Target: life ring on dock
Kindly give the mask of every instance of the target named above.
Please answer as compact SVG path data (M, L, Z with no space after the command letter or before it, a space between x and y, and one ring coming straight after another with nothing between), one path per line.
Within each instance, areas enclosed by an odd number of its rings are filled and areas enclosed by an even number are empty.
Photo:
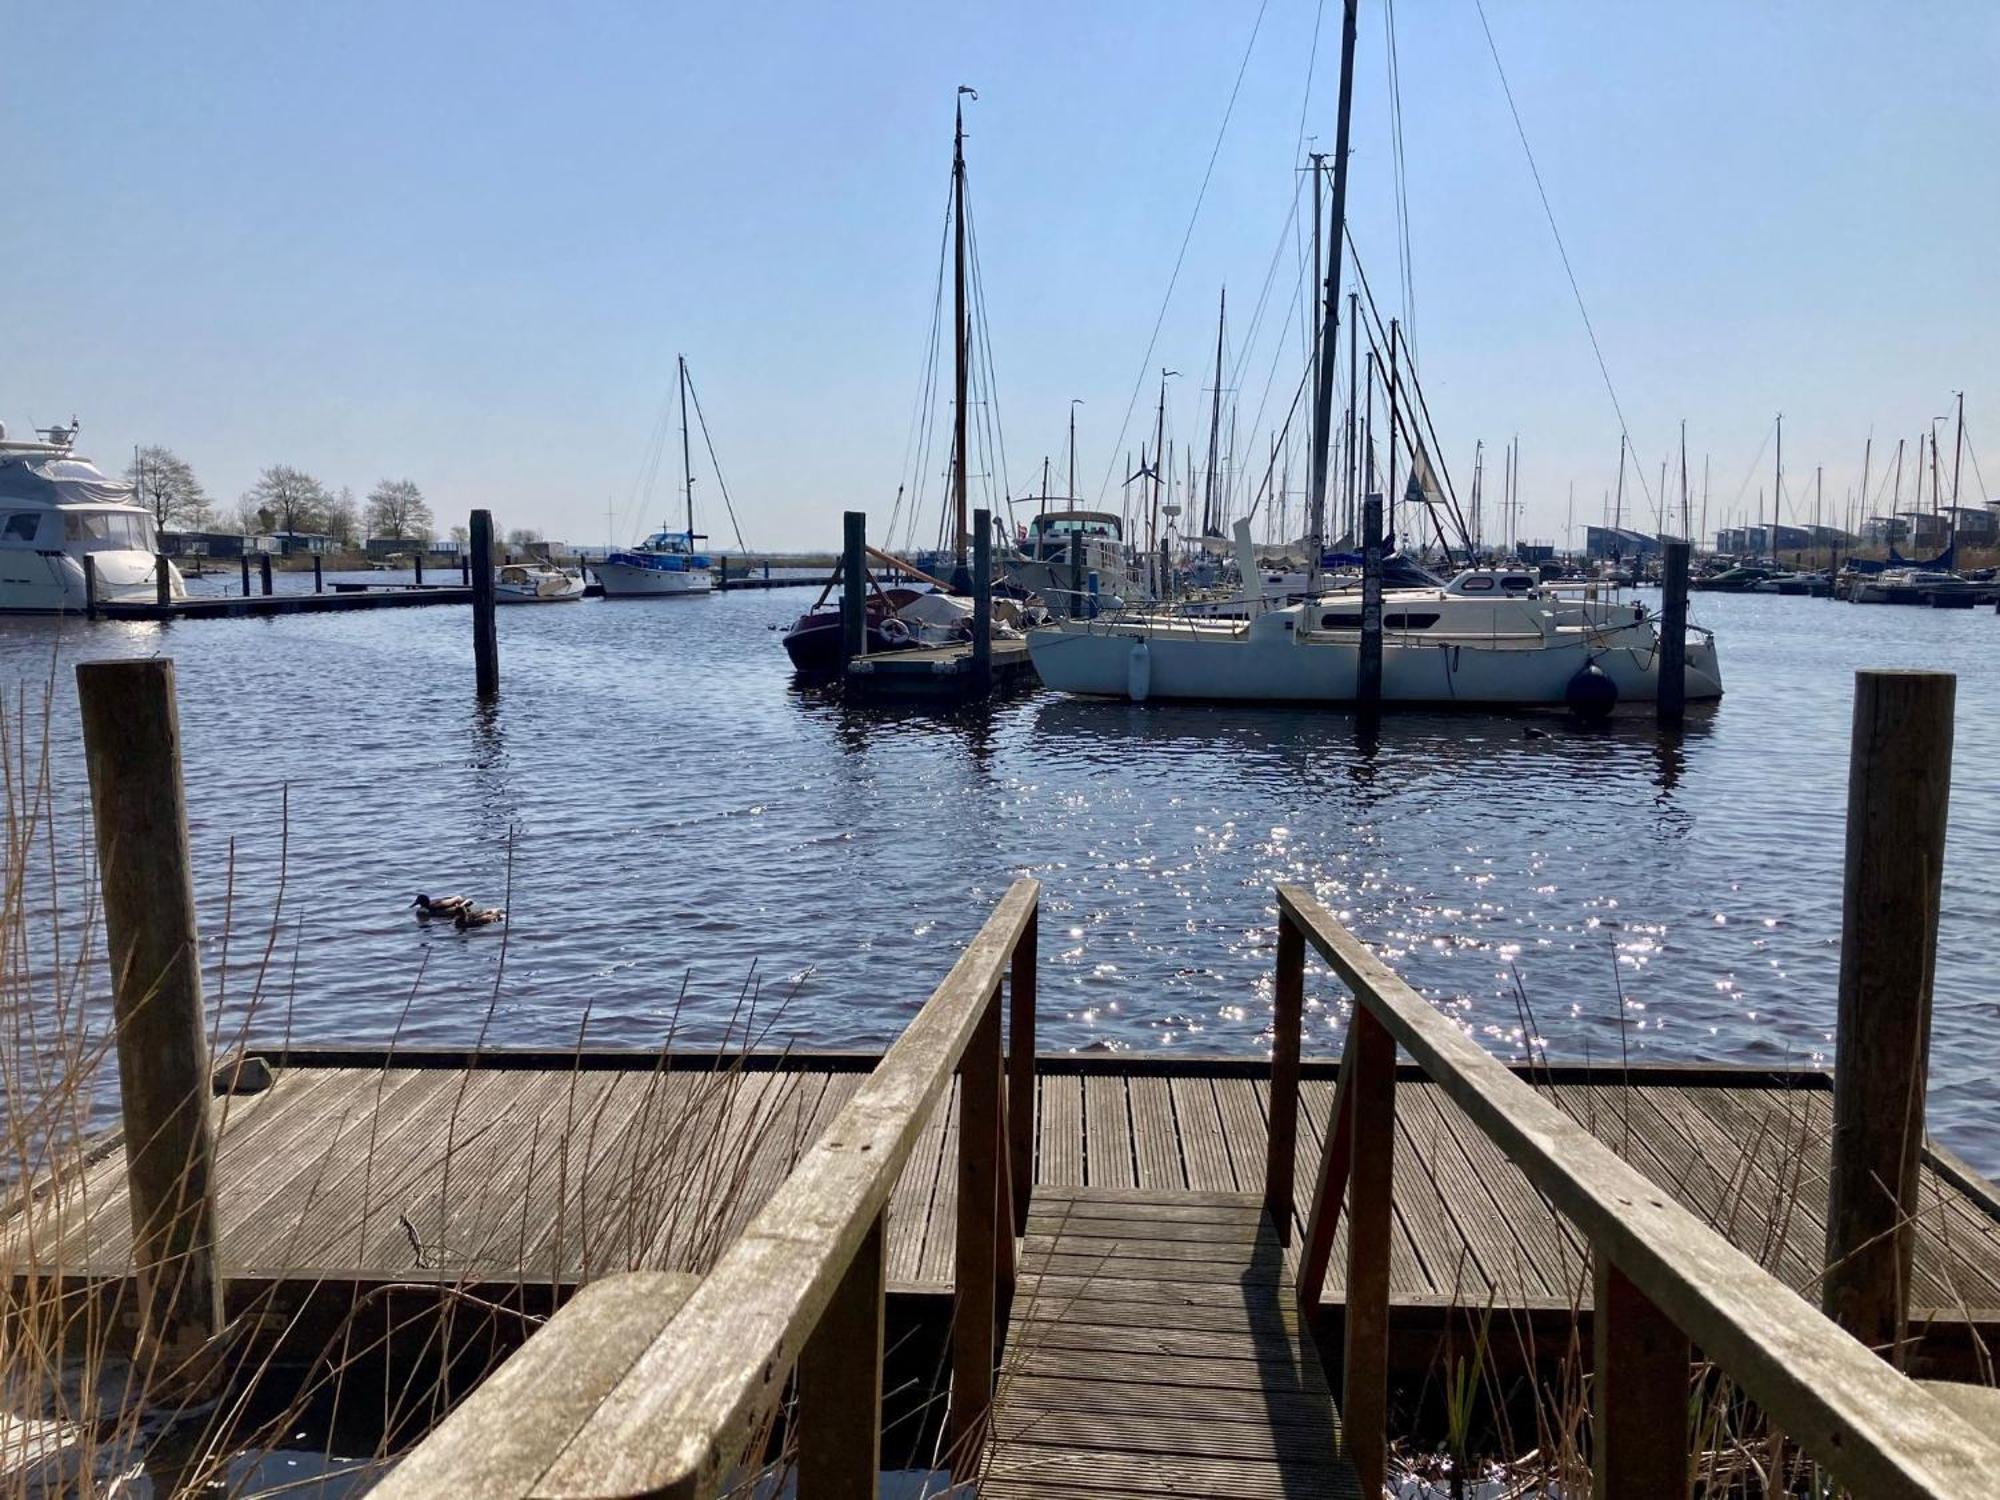
M900 645L908 643L912 638L911 627L897 616L887 616L878 627L878 631L885 643L892 645Z

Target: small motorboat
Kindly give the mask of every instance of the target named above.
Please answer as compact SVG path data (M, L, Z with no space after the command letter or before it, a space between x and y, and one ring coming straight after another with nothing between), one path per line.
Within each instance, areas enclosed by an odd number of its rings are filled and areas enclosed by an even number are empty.
M495 603L519 604L564 602L582 599L586 590L580 570L559 568L545 563L530 564L508 564L497 570L495 577Z
M871 591L865 605L866 654L878 654L971 639L972 600L940 592L895 586ZM799 617L781 639L796 672L824 676L840 670L842 614L838 606L819 605Z

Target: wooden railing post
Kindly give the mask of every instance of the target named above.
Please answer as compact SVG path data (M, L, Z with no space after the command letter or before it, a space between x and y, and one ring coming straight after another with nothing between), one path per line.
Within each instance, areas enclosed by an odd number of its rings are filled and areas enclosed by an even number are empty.
M473 641L475 660L476 694L482 698L490 698L498 694L500 680L495 612L496 603L493 558L493 527L490 510L474 509L470 515L469 538L471 574Z
M1032 1193L1037 1131L1036 1071L1035 1066L1037 992L1038 909L1029 917L1011 957L1009 985L1010 1008L1008 1074L1009 1155L1012 1176L1014 1233L1024 1235Z
M1303 1013L1303 935L1288 913L1281 909L1278 928L1275 981L1274 1032L1264 1207L1281 1244L1290 1242L1293 1207Z
M992 1395L997 1338L1000 1237L1005 1234L1011 1250L1011 1226L1000 1222L1001 1016L996 996L990 996L961 1062L959 1073L959 1157L950 1402L946 1438L952 1477L962 1481L976 1474Z
M1684 541L1672 541L1665 544L1662 611L1659 629L1660 648L1656 697L1657 719L1664 723L1680 722L1685 716L1685 674L1690 544Z
M1297 1304L1302 1315L1312 1319L1317 1313L1351 1171L1353 1150L1354 1030L1350 1027L1343 1051L1336 1085L1333 1111L1314 1187L1314 1193L1305 1228L1295 1280Z
M1349 1249L1345 1295L1342 1424L1352 1462L1364 1495L1380 1495L1385 1483L1390 1253L1396 1094L1394 1037L1358 995L1348 1044L1352 1052L1348 1240Z
M81 662L77 675L112 983L124 1143L143 1338L159 1356L161 1372L172 1382L201 1382L202 1347L222 1326L212 1177L214 1149L208 1111L210 1075L172 660Z
M1866 671L1857 674L1852 733L1838 1001L1824 1311L1858 1339L1901 1362L1912 1266L1919 1157L1924 1138L1928 1042L1951 768L1955 677L1942 672Z
M1691 1354L1688 1338L1613 1264L1601 1246L1596 1253L1593 1325L1593 1493L1596 1500L1687 1500L1691 1447L1687 1420Z
M885 1292L884 1218L879 1215L865 1236L839 1286L802 1351L798 1365L798 1424L797 1496L803 1500L873 1500L879 1484Z

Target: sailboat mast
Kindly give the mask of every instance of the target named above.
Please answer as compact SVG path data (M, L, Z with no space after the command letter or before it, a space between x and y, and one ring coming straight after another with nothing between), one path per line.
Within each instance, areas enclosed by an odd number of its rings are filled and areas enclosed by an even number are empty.
M1347 502L1343 536L1351 539L1358 534L1360 460L1355 447L1358 433L1355 406L1359 383L1358 346L1358 292L1351 291L1349 297L1350 328L1349 395L1346 418L1347 462Z
M1333 363L1337 356L1338 300L1348 178L1358 0L1343 0L1342 55L1329 243L1326 249L1323 320L1316 347L1319 352L1312 429L1310 507L1311 525L1310 584L1317 588L1324 545L1325 507L1331 415Z
M1215 494L1220 436L1220 401L1223 375L1224 329L1226 314L1226 285L1222 290L1219 306L1214 385L1212 391L1211 428L1204 496L1202 532L1206 536L1219 530L1215 513Z
M1073 399L1070 404L1069 421L1069 480L1068 485L1069 509L1075 509L1077 489L1075 474L1076 452L1075 421L1075 406L1080 403L1078 399Z
M685 496L686 502L686 528L689 539L689 550L693 551L694 521L690 444L687 417L687 376L684 356L677 356Z
M961 566L966 563L968 544L967 478L968 385L968 363L965 180L963 145L962 97L971 90L961 85L955 113L953 172L954 228L954 331L955 355L953 484L955 523L954 560Z
M1952 517L1950 531L1950 544L1955 546L1958 521L1958 510L1960 491L1960 473L1963 455L1964 438L1963 417L1963 391L1957 393L1957 421L1952 491Z

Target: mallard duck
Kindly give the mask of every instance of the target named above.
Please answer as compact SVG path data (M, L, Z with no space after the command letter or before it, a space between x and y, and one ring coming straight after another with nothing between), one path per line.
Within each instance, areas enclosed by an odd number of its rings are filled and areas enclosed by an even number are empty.
M456 912L453 918L455 927L461 931L499 923L505 920L505 911L499 908L477 908L469 905Z
M416 911L419 920L427 921L439 917L454 917L459 913L473 909L473 903L467 898L456 895L434 898L420 892L416 894L412 906Z

